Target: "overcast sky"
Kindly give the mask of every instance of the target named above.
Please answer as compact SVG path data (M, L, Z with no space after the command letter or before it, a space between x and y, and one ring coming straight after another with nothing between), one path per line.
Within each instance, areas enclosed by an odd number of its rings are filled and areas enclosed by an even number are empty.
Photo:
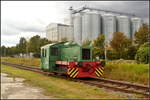
M143 18L145 22L149 23L149 2L147 1L94 1L67 1L1 1L1 45L9 46L13 46L16 45L19 41L20 37L30 38L31 37L37 34L43 37L45 37L45 27L50 23L63 23L65 18L69 16L69 12L68 9L71 5L75 8L79 8L81 6L86 4L87 6L104 9L109 10L118 11L122 12L133 13L138 16Z

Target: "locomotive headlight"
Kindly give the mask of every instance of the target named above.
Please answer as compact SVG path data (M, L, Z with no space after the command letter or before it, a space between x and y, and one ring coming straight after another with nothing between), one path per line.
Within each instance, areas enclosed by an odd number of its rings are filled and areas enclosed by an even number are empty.
M96 61L99 61L100 60L98 55L97 57L96 55Z
M77 61L78 59L75 55L73 58L74 61Z

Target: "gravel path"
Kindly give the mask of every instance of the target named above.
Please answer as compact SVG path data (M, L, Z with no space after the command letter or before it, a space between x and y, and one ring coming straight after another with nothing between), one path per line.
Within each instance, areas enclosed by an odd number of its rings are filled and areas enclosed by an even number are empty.
M49 97L45 96L42 94L42 90L41 88L33 87L27 85L22 82L26 79L18 78L16 78L8 77L8 75L4 73L1 73L1 99L52 99Z

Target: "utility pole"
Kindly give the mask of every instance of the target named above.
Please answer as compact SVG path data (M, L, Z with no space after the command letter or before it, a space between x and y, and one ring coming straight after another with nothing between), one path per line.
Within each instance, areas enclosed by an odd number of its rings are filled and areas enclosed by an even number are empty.
M107 42L105 37L104 46L104 50L105 60L105 64L107 61Z

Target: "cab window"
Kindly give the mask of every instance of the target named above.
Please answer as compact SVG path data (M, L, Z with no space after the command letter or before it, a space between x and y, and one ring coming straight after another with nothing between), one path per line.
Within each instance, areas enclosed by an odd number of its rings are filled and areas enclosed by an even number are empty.
M58 56L58 48L56 47L52 47L51 50L51 55L54 56Z
M47 50L45 48L45 58L47 54Z
M44 57L44 49L42 49L42 57Z
M85 60L90 60L90 49L84 49L86 48L82 49L82 59Z

